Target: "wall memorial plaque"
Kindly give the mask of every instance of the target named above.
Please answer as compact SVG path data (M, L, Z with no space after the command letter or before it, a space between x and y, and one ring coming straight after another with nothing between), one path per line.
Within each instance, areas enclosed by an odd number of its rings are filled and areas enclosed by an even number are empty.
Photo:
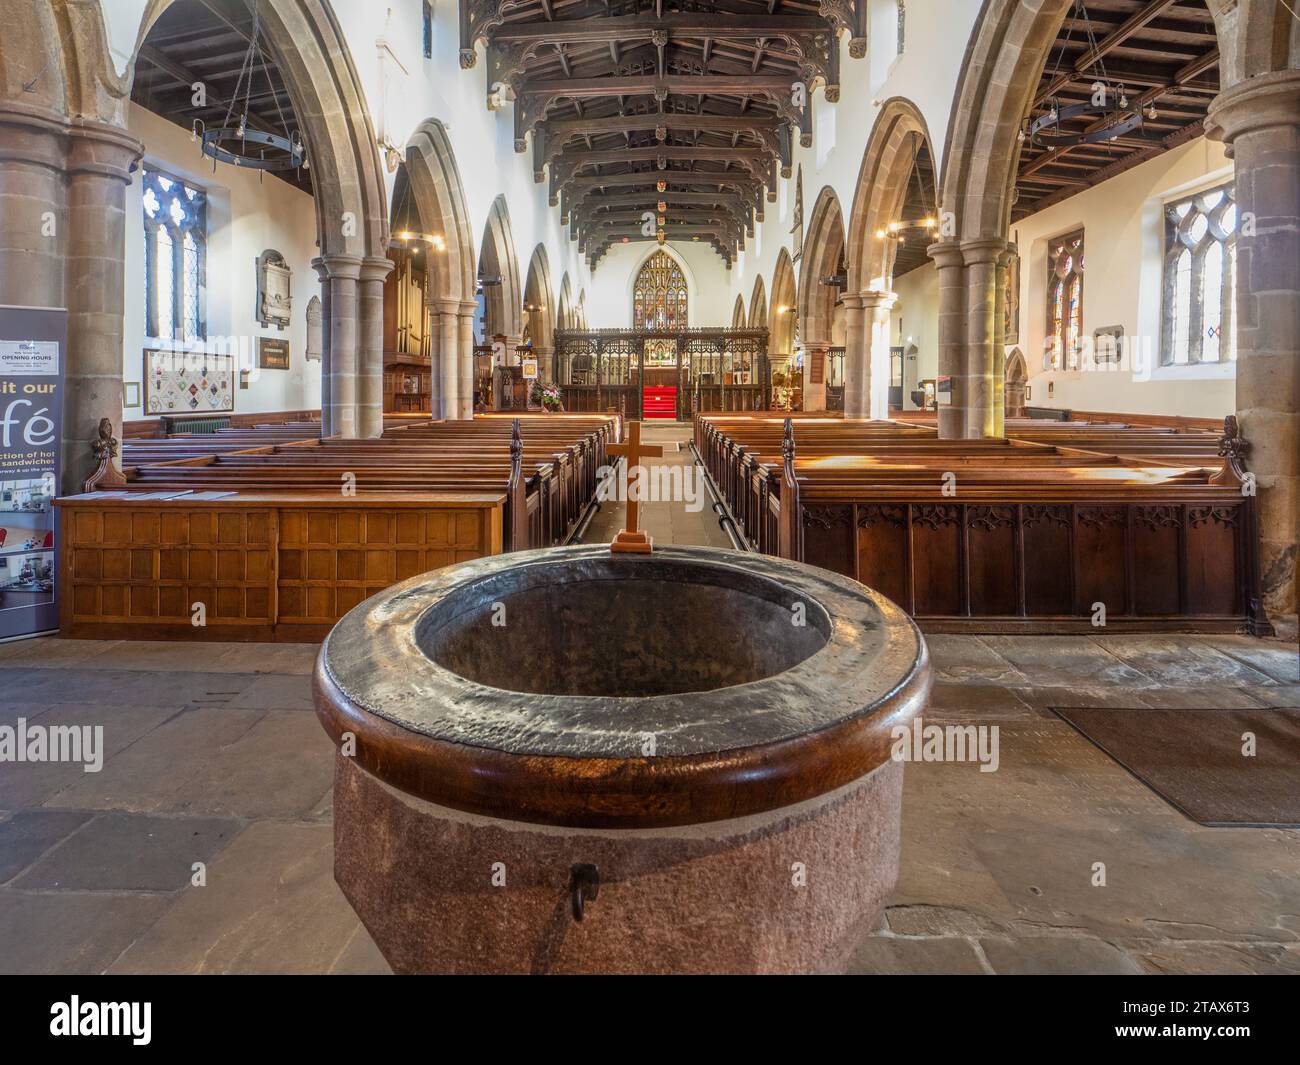
M288 370L290 366L289 340L285 339L258 337L258 366L263 369Z
M290 282L291 271L284 256L274 249L267 249L257 259L257 321L264 327L275 327L282 330L289 325L292 306Z

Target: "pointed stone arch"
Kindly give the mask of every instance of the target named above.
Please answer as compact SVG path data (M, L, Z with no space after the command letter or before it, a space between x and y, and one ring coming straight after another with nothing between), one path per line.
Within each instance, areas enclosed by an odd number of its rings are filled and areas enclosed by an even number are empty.
M397 184L406 181L424 233L443 242L427 259L429 282L427 294L431 334L431 370L434 380L434 416L449 419L471 419L473 411L473 317L477 309L475 277L475 251L463 183L453 149L443 122L430 118L420 124L408 140ZM395 187L394 198L401 196Z
M325 435L373 437L383 433L383 284L393 265L387 256L389 225L386 185L367 100L347 43L329 0L260 0L259 15L269 50L289 95L306 147L312 175L319 256L313 263L322 284L324 335L322 358L322 424ZM148 0L126 78L132 81L138 57L152 27L175 0Z
M847 237L847 289L843 299L845 335L844 400L845 417L881 419L889 417L890 343L890 313L897 299L892 289L898 242L879 235L901 219L914 169L923 152L933 161L935 155L927 124L917 104L898 96L884 102L868 140L859 172ZM937 202L926 206L937 215Z
M479 256L478 275L481 281L494 280L483 285L486 318L485 331L488 337L505 335L508 355L513 356L514 348L519 344L523 329L522 314L522 290L518 258L516 253L508 207L504 195L498 195L493 202L484 227Z
M748 326L752 329L765 329L769 327L768 314L768 306L764 278L760 275L756 278L751 297L749 309Z
M823 279L837 275L845 256L845 232L839 200L833 189L827 185L819 194L810 218L800 270L798 307L801 339L809 346L830 344L835 305L839 290L834 286L821 283Z
M543 244L538 244L532 253L525 282L523 300L523 321L539 363L539 372L544 380L551 381L554 346L555 318L554 291L551 280L548 254Z
M572 288L569 275L566 271L562 278L557 310L557 325L560 330L569 330L575 328L573 305Z
M798 332L798 294L793 264L789 251L782 247L774 267L768 312L769 352L776 355L793 355Z
M430 299L473 302L475 294L475 250L461 174L444 125L439 119L428 119L418 126L406 143L405 166L414 200L427 233L443 238L445 249L432 258Z
M900 219L918 147L924 146L933 160L935 155L927 124L918 106L906 98L894 97L883 103L865 150L856 185L847 239L848 292L891 291L896 242L880 238L879 231ZM937 202L929 205L937 212Z
M732 329L744 329L747 325L747 321L745 305L743 296L738 294L733 308L732 325Z
M804 410L809 411L825 410L826 404L828 350L832 343L840 288L836 285L824 283L825 279L840 275L845 255L845 232L840 204L834 190L828 186L819 193L809 223L799 270L798 314L799 336L805 350Z
M1300 388L1300 365L1295 357L1295 310L1300 294L1292 264L1300 260L1300 213L1296 206L1300 169L1300 122L1300 20L1293 19L1294 0L1209 0L1222 57L1220 94L1210 103L1206 133L1230 146L1240 202L1269 225L1238 233L1236 408L1242 435L1256 444L1247 463L1259 487L1260 564L1264 610L1289 630L1295 625L1297 590L1296 544L1300 531L1295 502L1300 493L1300 430L1295 397ZM1071 0L984 0L959 76L944 153L943 212L954 226L930 252L940 268L939 373L952 377L953 401L939 410L941 437L999 436L1004 354L1001 286L1020 150L1019 131Z

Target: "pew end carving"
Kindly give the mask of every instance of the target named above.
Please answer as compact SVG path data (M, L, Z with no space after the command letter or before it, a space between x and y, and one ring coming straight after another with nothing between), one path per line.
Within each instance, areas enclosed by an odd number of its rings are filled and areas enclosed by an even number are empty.
M86 493L123 487L128 483L125 475L114 462L119 453L119 442L113 433L113 425L111 420L106 417L100 419L96 440L92 444L92 451L98 462L97 468L83 484L82 491Z

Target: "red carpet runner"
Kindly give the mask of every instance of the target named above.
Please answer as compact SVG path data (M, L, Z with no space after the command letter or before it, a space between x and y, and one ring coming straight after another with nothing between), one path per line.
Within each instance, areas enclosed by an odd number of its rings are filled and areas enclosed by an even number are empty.
M643 419L661 419L676 420L677 387L673 386L646 386L643 391Z

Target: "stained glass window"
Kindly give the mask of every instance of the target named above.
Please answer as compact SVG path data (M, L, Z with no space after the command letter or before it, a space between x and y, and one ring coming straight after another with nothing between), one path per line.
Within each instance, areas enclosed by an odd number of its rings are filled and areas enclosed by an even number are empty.
M1045 345L1045 369L1079 370L1083 315L1084 233L1079 231L1050 242L1048 256L1048 327Z
M633 320L635 329L654 330L671 330L686 329L688 325L688 292L685 278L678 263L664 251L656 251L643 265L636 279L633 298Z
M896 0L897 12L897 54L902 55L905 49L906 37L906 9L905 0Z
M1161 364L1168 365L1227 362L1236 360L1234 325L1237 212L1233 186L1229 184L1167 204L1165 211L1165 246Z
M160 340L186 341L206 338L204 289L206 285L206 196L203 191L167 174L145 168L143 198L146 262L146 332L149 337Z

